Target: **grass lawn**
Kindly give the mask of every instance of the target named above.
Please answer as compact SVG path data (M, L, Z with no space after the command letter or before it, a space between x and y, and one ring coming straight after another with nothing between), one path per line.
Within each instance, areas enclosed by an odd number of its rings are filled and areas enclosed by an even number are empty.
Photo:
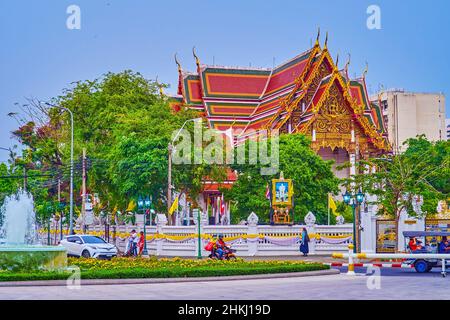
M329 266L318 263L312 263L300 261L245 261L241 259L234 261L222 261L207 259L198 260L190 259L172 258L170 259L153 257L148 259L140 258L115 258L109 261L104 260L77 258L68 258L68 266L76 266L80 268L81 274L81 279L109 279L150 278L202 277L209 276L222 276L298 272L330 269ZM68 271L52 272L46 271L24 272L0 271L0 281L52 280L62 279L67 279L70 274Z

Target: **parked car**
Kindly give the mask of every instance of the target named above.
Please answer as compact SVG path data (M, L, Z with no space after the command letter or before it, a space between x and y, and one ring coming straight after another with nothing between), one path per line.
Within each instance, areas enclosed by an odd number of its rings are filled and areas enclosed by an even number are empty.
M86 235L70 235L61 240L59 244L66 248L68 256L82 257L87 258L104 258L109 259L117 256L118 250L114 245L108 243L104 240L98 236Z

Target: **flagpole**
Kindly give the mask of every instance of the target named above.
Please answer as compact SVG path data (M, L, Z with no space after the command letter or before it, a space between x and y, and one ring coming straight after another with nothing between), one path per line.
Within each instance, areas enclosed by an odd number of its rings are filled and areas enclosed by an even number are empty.
M330 194L328 193L327 201L328 205L328 225L330 225Z

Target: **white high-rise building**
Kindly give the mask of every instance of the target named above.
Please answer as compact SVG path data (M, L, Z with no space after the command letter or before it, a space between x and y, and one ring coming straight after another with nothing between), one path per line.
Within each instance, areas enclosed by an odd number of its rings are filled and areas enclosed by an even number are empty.
M450 118L447 118L446 121L446 134L447 140L450 140Z
M383 92L377 96L372 96L371 100L375 102L381 101L383 117L388 133L388 138L395 152L398 150L401 151L404 149L403 143L408 139L423 134L431 141L446 140L448 135L448 127L446 127L445 104L445 96L441 93L424 93L408 92L396 89Z

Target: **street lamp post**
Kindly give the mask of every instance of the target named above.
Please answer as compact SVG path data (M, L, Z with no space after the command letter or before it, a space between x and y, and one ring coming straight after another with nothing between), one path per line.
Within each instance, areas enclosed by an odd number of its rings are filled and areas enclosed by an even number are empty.
M148 195L144 200L143 198L139 196L138 201L138 210L142 210L144 215L144 225L143 229L144 235L144 246L142 254L144 256L148 256L146 233L146 226L147 220L146 218L148 209L150 213L151 199Z
M355 254L357 250L356 247L356 207L360 206L364 199L364 195L361 191L360 189L356 195L354 194L349 194L348 189L344 195L343 193L343 199L345 204L350 205L352 208L353 220L353 251Z
M147 244L146 233L146 228L147 220L146 222L147 214L147 209L150 213L151 199L147 196L144 201L144 208L148 208L145 210L144 211L144 241L143 256L148 256Z
M69 234L72 235L73 233L73 178L74 166L73 162L74 144L74 127L73 114L71 110L65 107L49 104L51 103L46 103L47 105L67 111L70 115L71 123L71 149L70 154L71 152L70 169L70 202L69 223Z
M201 245L201 223L200 210L197 210L197 218L198 236L198 250L197 257L198 259L202 259Z

